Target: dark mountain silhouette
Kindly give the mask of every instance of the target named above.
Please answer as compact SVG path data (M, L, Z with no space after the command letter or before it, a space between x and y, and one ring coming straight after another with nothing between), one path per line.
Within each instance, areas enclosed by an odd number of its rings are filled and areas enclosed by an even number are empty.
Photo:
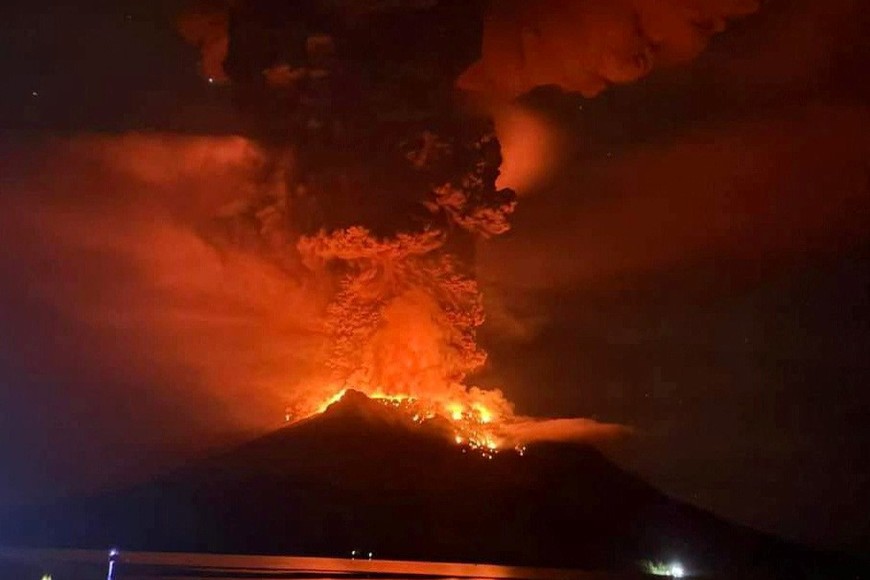
M87 548L118 546L131 550L346 556L354 549L377 558L474 562L597 569L635 569L642 560L681 560L694 571L709 573L736 570L790 578L862 577L847 562L814 553L757 532L725 522L701 510L672 499L615 466L593 447L563 444L530 445L523 456L507 451L489 459L450 443L437 423L417 426L399 412L354 392L322 414L150 483L113 494L59 503L0 519L0 544Z

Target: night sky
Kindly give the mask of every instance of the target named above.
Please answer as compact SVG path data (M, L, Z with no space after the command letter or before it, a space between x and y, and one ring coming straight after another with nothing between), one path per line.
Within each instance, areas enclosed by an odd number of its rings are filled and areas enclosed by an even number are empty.
M864 553L870 552L870 436L870 259L870 84L868 77L870 18L857 0L770 0L759 13L734 24L696 61L586 100L541 97L545 112L565 133L564 160L543 186L523 198L510 235L479 246L479 268L490 316L481 338L492 356L483 383L500 386L524 415L585 416L632 426L633 437L606 445L611 457L667 492L736 521L817 545ZM94 244L73 250L51 225L58 212L33 215L46 199L84 213L113 233L124 197L148 206L148 187L158 188L180 216L192 212L199 189L230 188L222 176L209 176L193 187L190 171L127 182L79 154L83 139L122 140L129 130L198 137L232 135L241 130L228 90L208 83L197 75L197 55L172 30L177 1L80 3L6 2L0 12L0 72L5 83L0 100L0 330L0 505L130 481L247 434L227 419L226 404L195 390L197 371L179 363L159 365L148 337L96 330L66 306L117 301L137 287L125 259Z

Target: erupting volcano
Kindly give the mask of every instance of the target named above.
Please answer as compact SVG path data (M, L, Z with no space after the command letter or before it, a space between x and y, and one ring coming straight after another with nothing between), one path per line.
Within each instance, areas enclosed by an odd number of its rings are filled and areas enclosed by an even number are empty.
M0 408L15 409L0 421L0 545L106 550L287 555L481 563L704 577L854 577L858 566L721 519L715 513L807 542L860 539L864 476L865 363L866 263L868 90L860 80L867 36L858 0L774 2L756 19L763 0L133 0L73 11L64 2L15 0L3 37L12 41L9 96L0 108L23 132L0 139L0 329ZM661 71L693 60L738 19L703 58L681 71Z
M303 417L323 410L351 388L408 413L417 423L440 417L453 422L456 441L493 451L505 442L496 427L512 415L511 407L500 392L465 387L464 380L483 365L487 357L476 342L476 330L484 321L482 295L469 267L451 244L451 228L458 228L466 235L491 235L508 230L507 218L514 206L512 191L495 191L493 178L498 174L483 175L487 166L484 162L459 185L444 184L424 206L441 223L429 219L422 230L379 239L362 226L302 237L296 246L305 264L316 273L332 267L338 274L336 291L326 311L328 362L337 391L311 408L296 411ZM428 152L420 151L412 155L416 169L426 167ZM495 147L491 138L477 147Z
M521 451L527 442L543 438L580 439L620 431L618 426L599 425L587 420L537 421L517 416L502 392L466 385L467 377L480 370L487 359L475 336L485 318L482 293L474 276L469 254L476 238L486 238L509 231L508 218L516 206L513 191L495 189L499 159L498 143L489 134L460 154L478 159L457 181L441 183L420 205L420 229L399 232L382 238L360 225L295 237L295 246L288 243L293 206L283 201L267 201L258 205L258 216L267 215L257 235L277 242L281 257L302 263L308 275L331 288L324 316L324 359L331 375L323 387L301 389L286 410L286 422L293 422L323 412L352 389L408 415L416 423L444 420L452 426L447 435L457 443L490 455L506 447ZM416 172L430 171L435 163L457 164L452 144L441 142L437 158L432 150L437 144L429 134L406 156Z
M203 2L179 19L183 36L202 50L201 72L212 83L230 83L241 112L272 160L267 189L222 212L208 239L217 246L256 254L323 295L320 356L323 371L286 391L288 423L312 417L353 389L405 413L413 422L447 421L450 439L489 454L540 439L581 439L621 430L581 419L540 422L517 416L502 391L481 389L471 382L487 361L476 334L485 319L484 298L475 275L475 248L481 241L508 233L518 197L500 178L503 150L494 126L499 125L514 157L508 177L525 186L557 156L546 123L516 123L531 116L517 111L514 100L538 86L554 85L592 97L611 83L631 82L649 73L654 66L692 58L729 19L754 11L755 0L657 3L638 0L610 5L598 2L493 2L438 0L430 2L276 1Z
M326 296L321 325L323 374L288 392L287 422L297 421L321 412L351 388L404 412L415 422L448 421L451 440L489 454L504 448L519 448L537 437L585 438L595 429L590 421L549 423L538 435L532 421L517 416L501 391L476 388L468 380L486 364L486 354L477 342L477 330L485 321L484 300L474 271L475 244L510 231L510 217L517 205L515 191L497 186L503 156L490 119L455 103L453 81L479 54L480 5L449 2L372 7L350 17L345 9L315 4L295 11L256 1L234 4L228 18L204 19L209 23L233 23L223 33L231 35L224 65L251 120L273 144L268 154L276 159L269 190L222 212L210 231L212 244L261 255ZM444 54L433 51L445 26L470 39ZM287 52L267 30L285 30L289 39L302 39ZM292 71L286 82L275 82L276 69ZM192 18L185 19L183 28L190 35ZM410 42L409 33L431 42ZM215 44L199 40L205 52Z
M373 553L376 559L457 562L498 562L502 564L638 571L644 560L667 561L676 554L687 557L693 574L707 574L721 569L766 568L785 572L784 578L798 578L816 566L836 564L768 536L727 523L710 514L667 497L609 462L600 452L585 444L531 443L521 458L517 453L473 454L452 444L442 436L454 426L434 421L416 425L408 413L350 390L344 397L317 415L143 485L110 494L64 502L0 519L0 542L29 546L48 541L57 546L96 547L121 544L126 550L309 555L351 558L353 553ZM734 577L756 577L738 572Z

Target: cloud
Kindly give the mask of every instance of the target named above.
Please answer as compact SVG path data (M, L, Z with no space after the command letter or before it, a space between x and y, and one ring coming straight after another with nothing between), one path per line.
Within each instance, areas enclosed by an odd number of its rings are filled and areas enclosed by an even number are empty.
M319 358L319 314L324 292L299 271L275 264L256 253L211 245L204 233L221 206L273 187L265 157L250 142L237 138L130 135L60 139L13 148L15 163L4 172L4 196L0 204L0 225L6 237L0 260L3 317L17 321L12 340L3 347L9 358L30 374L73 384L89 383L96 374L105 385L52 395L53 400L74 400L83 396L90 405L101 397L143 398L140 411L145 422L152 400L167 400L200 423L196 415L208 416L212 429L263 429L280 423L289 395L312 379ZM134 393L123 391L132 376L143 388ZM50 314L51 320L29 324L37 320ZM24 348L36 342L41 348Z
M556 85L568 92L578 92L590 97L598 94L611 84L633 82L645 76L657 66L668 65L693 59L705 48L711 36L723 30L730 19L750 14L758 8L758 0L545 0L538 1L509 0L493 3L486 20L481 60L472 66L458 81L460 88L514 98L540 86Z
M576 165L559 179L559 185L549 195L526 199L512 236L479 247L479 266L484 277L517 288L558 288L604 281L615 276L637 275L719 255L758 261L799 253L826 251L865 240L870 216L870 197L864 160L870 150L870 114L864 108L818 106L792 109L768 120L748 120L726 127L694 130L668 142L638 146L614 157L589 159Z

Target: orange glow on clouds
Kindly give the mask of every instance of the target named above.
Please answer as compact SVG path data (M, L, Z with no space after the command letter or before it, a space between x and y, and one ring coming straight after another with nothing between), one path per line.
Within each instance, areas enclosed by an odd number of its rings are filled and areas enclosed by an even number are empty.
M557 85L569 92L578 92L588 97L595 96L612 84L633 82L649 74L655 66L690 60L700 53L714 34L724 30L728 20L757 11L759 0L627 0L613 1L591 0L504 0L492 3L485 24L481 60L464 73L457 83L462 89L486 93L510 100L540 86Z
M562 162L567 139L561 130L541 115L516 105L506 105L496 108L493 114L503 159L497 187L514 189L521 197L542 184Z
M210 245L201 234L221 207L271 185L263 177L264 158L257 148L244 139L129 135L120 137L84 137L43 143L19 163L13 186L0 203L3 209L0 226L8 233L7 243L34 263L50 262L55 266L41 271L30 268L22 273L31 292L73 324L102 336L107 347L89 347L81 365L112 369L123 361L124 373L158 373L167 380L154 388L183 405L210 399L228 426L259 429L278 424L287 393L316 377L321 336L319 316L326 298L323 292L300 274L279 268L255 254ZM46 362L54 355L46 351Z
M359 230L300 241L300 259L276 261L272 248L237 246L209 241L214 219L256 195L280 191L283 181L274 177L275 167L256 146L243 139L130 135L118 137L84 137L46 142L19 161L16 187L2 200L0 216L10 244L33 263L51 262L50 269L22 272L31 291L68 321L102 336L99 347L85 345L77 364L135 374L158 374L166 380L153 388L193 413L200 413L202 401L211 401L215 420L237 427L264 430L279 424L284 408L290 421L321 412L351 387L403 412L416 423L442 418L451 422L463 445L489 453L521 442L511 429L521 422L502 392L466 386L464 378L482 365L486 357L476 344L473 330L483 322L482 300L477 285L448 254L434 252L445 242L437 232L378 241ZM351 265L339 277L328 263L337 260Z

